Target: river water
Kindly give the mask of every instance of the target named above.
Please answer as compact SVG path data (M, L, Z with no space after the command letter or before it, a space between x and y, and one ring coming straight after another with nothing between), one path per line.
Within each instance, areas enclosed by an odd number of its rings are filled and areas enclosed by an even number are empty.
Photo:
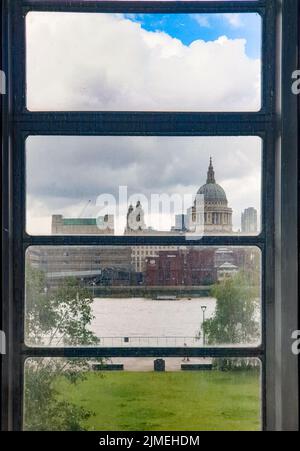
M160 301L143 298L96 298L93 305L93 313L95 317L92 324L92 330L100 339L100 345L105 346L183 346L199 346L203 341L203 336L196 340L196 337L201 328L203 317L201 306L206 306L205 317L206 319L212 316L216 305L215 299L206 297L200 298L184 299L171 301L167 300Z

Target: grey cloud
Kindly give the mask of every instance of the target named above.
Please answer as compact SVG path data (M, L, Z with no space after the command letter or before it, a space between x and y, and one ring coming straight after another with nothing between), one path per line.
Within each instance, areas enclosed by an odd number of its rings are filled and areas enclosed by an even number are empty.
M36 201L43 204L49 215L56 213L61 209L68 211L68 207L75 206L76 212L80 211L82 205L90 199L94 202L98 195L106 193L112 194L117 198L119 185L127 185L129 194L140 193L148 197L154 193L168 193L193 194L205 182L209 156L213 155L217 182L226 187L229 202L236 212L250 205L259 207L260 171L260 139L253 137L230 138L202 137L79 137L30 137L27 142L27 191L30 197L28 214L34 216L33 206ZM246 183L247 188L246 192L235 188Z

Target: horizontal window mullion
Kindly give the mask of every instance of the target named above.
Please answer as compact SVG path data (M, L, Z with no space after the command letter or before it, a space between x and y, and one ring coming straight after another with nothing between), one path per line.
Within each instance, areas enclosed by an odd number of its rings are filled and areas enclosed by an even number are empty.
M171 348L156 347L152 348L148 347L116 348L105 348L93 347L85 348L81 347L75 348L29 348L24 346L22 350L23 358L42 357L88 358L99 357L156 357L154 358L162 357L221 357L225 358L230 357L243 357L247 358L254 357L261 357L264 355L264 351L262 347L257 348L241 347L227 347L229 348L222 347L218 348L214 347L200 348L179 347Z
M108 122L115 121L113 122L123 121L129 123L143 119L150 121L160 121L167 122L171 120L186 122L236 122L269 122L274 119L274 115L265 113L261 111L253 112L242 111L238 112L227 111L202 111L197 111L114 111L60 111L34 112L26 111L20 114L14 114L12 120L17 123L27 123L29 127L33 123L37 125L46 123L50 121L56 123L63 121L66 123L98 121Z
M103 12L107 13L114 12L120 13L124 12L147 13L219 13L241 13L262 12L264 9L268 0L248 1L201 1L197 2L193 1L180 2L164 1L146 1L142 2L138 1L90 1L80 2L76 1L40 0L24 0L22 5L24 10L37 11L81 12Z
M273 124L275 119L274 115L260 112L251 113L243 112L239 113L223 112L129 112L60 112L32 113L29 112L12 117L20 133L27 134L86 134L125 133L137 134L142 133L164 133L172 132L176 134L182 133L186 134L205 133L210 135L215 134L240 132L244 134L260 133Z
M32 246L107 246L148 246L195 246L255 246L262 247L265 242L264 236L205 236L199 240L189 240L182 236L116 236L90 235L82 236L70 235L50 236L28 236L24 238L24 244L26 248Z

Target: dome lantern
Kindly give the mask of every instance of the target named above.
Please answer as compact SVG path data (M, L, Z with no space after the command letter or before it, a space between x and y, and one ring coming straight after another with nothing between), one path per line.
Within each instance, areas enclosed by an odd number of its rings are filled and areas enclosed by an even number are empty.
M214 168L212 163L212 159L210 156L210 162L207 175L207 180L206 184L201 187L196 194L204 196L204 202L207 204L213 204L227 206L227 199L226 194L224 190L220 185L216 183L215 176Z
M215 175L213 166L212 161L212 157L210 157L210 164L208 169L207 178L207 184L214 184L216 183L215 179Z

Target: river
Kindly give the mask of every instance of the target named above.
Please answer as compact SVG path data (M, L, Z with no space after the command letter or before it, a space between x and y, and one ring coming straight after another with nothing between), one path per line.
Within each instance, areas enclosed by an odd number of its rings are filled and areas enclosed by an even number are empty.
M96 298L93 305L93 313L95 317L92 323L92 330L100 339L100 345L105 346L182 346L199 346L203 341L203 337L197 340L196 337L201 328L201 324L203 319L203 315L201 307L206 306L205 317L206 319L212 316L214 312L216 303L215 299L207 297L200 298L183 299L171 301L167 300L160 301L143 298Z

